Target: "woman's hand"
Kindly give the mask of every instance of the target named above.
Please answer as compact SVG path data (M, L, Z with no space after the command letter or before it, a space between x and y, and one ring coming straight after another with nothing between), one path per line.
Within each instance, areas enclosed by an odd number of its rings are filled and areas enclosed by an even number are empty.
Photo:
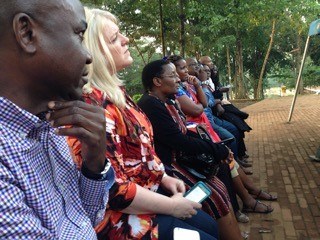
M188 83L191 84L196 88L200 86L200 82L197 78L197 77L189 75L188 74L187 79L186 77Z
M219 116L223 115L225 111L223 107L222 108L221 104L216 104L217 114Z
M171 215L177 218L183 219L190 218L197 213L196 209L200 209L202 206L202 205L196 202L191 201L185 198L184 198L182 193L178 193L174 195L170 198L173 200L172 210L172 214Z
M164 175L161 182L161 187L166 191L172 194L180 193L184 194L186 190L185 185L183 181L172 177L167 175Z
M227 158L228 159L226 159L221 162L229 164L233 161L234 161L234 155L230 148L229 149L226 145L226 149L227 147L229 151L229 154Z

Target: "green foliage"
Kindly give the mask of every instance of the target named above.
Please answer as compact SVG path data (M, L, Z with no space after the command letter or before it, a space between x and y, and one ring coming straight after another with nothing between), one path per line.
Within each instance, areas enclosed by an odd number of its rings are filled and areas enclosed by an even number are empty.
M143 94L135 94L135 96L134 94L132 98L135 103L137 103L139 101Z
M180 48L180 18L184 19L185 27L186 57L195 56L210 55L218 66L220 71L221 81L226 82L227 63L226 48L230 48L230 58L233 78L235 71L235 61L236 41L241 40L243 52L244 83L248 92L256 87L263 62L268 47L273 19L277 19L274 43L267 64L264 76L265 86L282 83L288 86L294 85L305 43L310 22L318 18L320 10L320 3L316 0L232 0L162 0L163 6L164 31L167 54L179 54ZM140 77L143 66L149 61L161 58L161 46L159 12L159 1L137 0L83 0L84 3L107 9L119 17L121 24L121 29L130 39L130 50L134 60L134 65L121 73L122 78L127 80L127 88L130 94L143 92ZM319 85L320 45L320 38L313 36L308 53L310 58L303 75L304 85ZM181 2L185 14L180 16L180 6Z

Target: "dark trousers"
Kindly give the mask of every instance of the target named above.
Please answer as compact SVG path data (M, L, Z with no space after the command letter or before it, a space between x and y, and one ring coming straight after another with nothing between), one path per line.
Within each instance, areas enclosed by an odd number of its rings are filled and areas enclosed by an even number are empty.
M218 229L217 224L214 219L200 209L197 214L191 218L183 220L171 216L165 215L157 215L155 220L158 224L159 234L159 240L174 240L173 235L173 231L175 227L182 228L192 230L199 232L201 240L211 240L218 239Z

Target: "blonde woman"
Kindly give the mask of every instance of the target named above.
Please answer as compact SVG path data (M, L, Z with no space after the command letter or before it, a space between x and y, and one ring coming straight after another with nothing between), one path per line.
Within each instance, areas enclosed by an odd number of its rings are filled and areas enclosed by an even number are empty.
M123 82L117 77L117 72L131 65L133 60L128 49L128 39L120 33L116 17L107 11L95 9L86 9L86 15L88 26L84 39L85 44L93 56L93 63L89 68L89 81L84 90L84 98L86 102L104 107L106 120L106 156L110 161L116 173L116 183L110 191L109 207L106 211L104 221L96 229L99 239L173 239L173 229L177 227L189 229L199 232L201 239L214 239L218 238L216 222L202 211L197 209L201 208L201 204L187 200L183 196L186 187L182 181L166 175L164 171L164 166L156 154L153 145L151 124L143 113L125 92ZM69 139L76 161L81 166L80 142L73 139Z

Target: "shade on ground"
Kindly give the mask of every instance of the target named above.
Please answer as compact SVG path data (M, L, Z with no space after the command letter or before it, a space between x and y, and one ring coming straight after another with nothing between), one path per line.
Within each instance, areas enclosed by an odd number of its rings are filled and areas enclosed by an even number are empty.
M249 214L250 220L249 224L240 224L241 229L250 232L250 239L320 239L320 163L311 161L308 155L314 155L318 147L320 147L320 95L305 95L303 96L298 96L292 120L290 124L286 123L292 99L292 97L286 97L274 99L267 99L244 108L242 109L249 113L250 117L247 121L253 129L250 133L247 133L245 139L250 157L253 162L253 181L262 188L278 195L278 201L269 203L276 209L270 214ZM272 230L270 233L258 233L262 229Z

